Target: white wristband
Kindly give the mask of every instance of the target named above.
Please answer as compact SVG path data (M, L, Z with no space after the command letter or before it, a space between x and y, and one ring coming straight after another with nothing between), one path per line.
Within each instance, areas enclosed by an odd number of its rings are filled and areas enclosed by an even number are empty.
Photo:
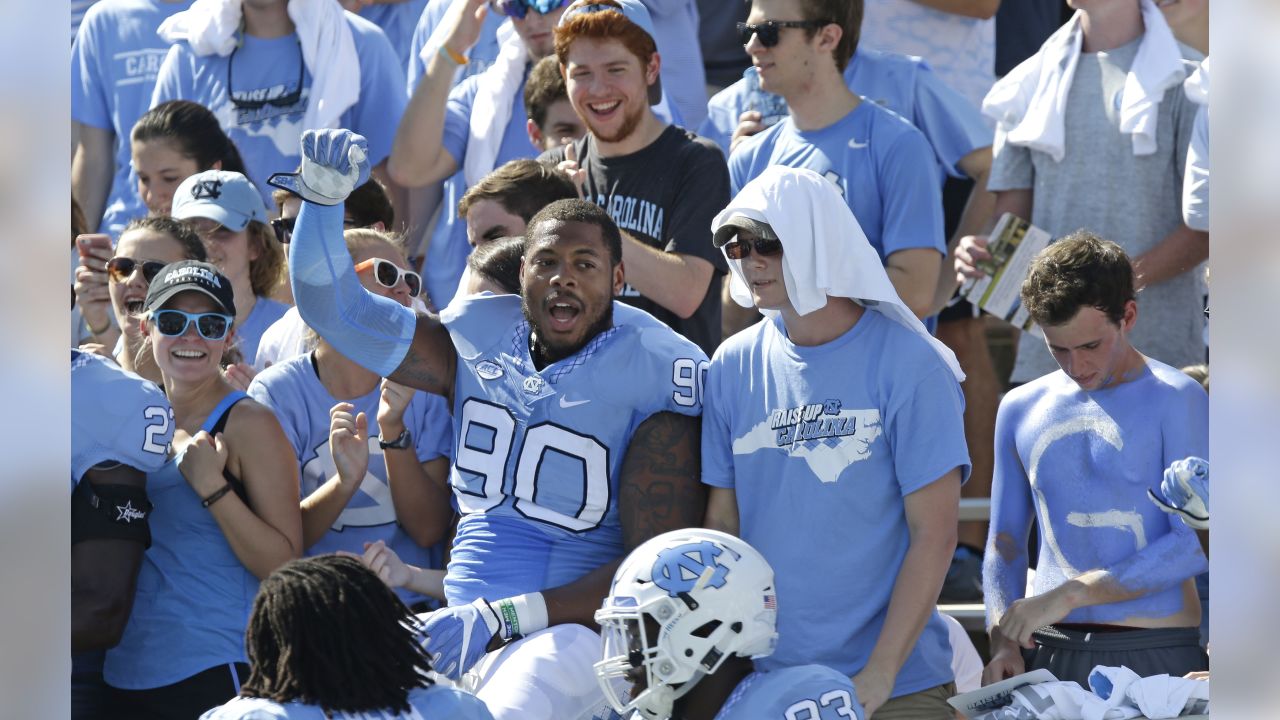
M501 634L506 639L527 635L546 628L549 622L545 600L540 593L535 592L503 599L494 603L493 607L502 624Z

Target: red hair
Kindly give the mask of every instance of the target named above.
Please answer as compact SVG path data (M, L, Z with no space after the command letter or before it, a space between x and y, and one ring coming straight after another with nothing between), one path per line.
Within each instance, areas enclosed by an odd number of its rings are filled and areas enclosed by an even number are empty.
M558 25L555 29L555 51L561 65L567 65L570 47L575 40L584 37L602 40L618 40L634 55L640 60L642 68L646 68L657 50L653 37L623 15L621 7L611 0L596 0L596 4L618 7L618 11L599 11L574 15L565 23Z

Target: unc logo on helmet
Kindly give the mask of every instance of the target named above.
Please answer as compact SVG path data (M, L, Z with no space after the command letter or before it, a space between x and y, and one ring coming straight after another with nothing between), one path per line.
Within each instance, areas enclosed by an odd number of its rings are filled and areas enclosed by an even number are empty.
M195 199L219 199L221 192L222 180L203 180L196 182L192 190L192 197Z
M666 549L658 554L651 571L651 576L655 585L664 590L672 597L692 591L704 573L709 576L703 586L722 588L730 569L716 560L725 549L714 543L707 540Z

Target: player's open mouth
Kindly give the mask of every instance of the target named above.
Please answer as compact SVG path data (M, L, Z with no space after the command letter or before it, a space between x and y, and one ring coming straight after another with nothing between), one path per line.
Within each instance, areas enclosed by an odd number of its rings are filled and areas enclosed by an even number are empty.
M580 307L574 302L563 300L555 300L548 306L548 313L553 331L566 332L572 329L581 313Z

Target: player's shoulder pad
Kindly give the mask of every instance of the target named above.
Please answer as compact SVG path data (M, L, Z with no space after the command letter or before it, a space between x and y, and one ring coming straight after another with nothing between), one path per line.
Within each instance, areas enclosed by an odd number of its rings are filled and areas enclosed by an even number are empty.
M457 298L442 310L439 317L449 333L459 356L467 360L475 358L504 342L508 342L515 327L523 319L520 296L514 295L495 295L485 291L477 295Z
M638 409L652 413L667 411L696 416L701 414L703 386L708 359L699 347L644 311L615 302L615 324L618 334L610 354L613 367L610 376L614 378L630 378L629 382L620 384L610 383L614 390L634 394L626 402Z
M162 390L154 383L120 367L110 360L94 354L76 351L72 360L72 415L78 427L83 425L78 421L93 417L95 423L114 434L118 432L122 425L142 423L143 411L152 406L160 406L167 414L169 403Z
M475 696L458 689L437 685L416 689L410 692L409 703L426 718L450 718L454 720L493 720L491 713L483 702Z

